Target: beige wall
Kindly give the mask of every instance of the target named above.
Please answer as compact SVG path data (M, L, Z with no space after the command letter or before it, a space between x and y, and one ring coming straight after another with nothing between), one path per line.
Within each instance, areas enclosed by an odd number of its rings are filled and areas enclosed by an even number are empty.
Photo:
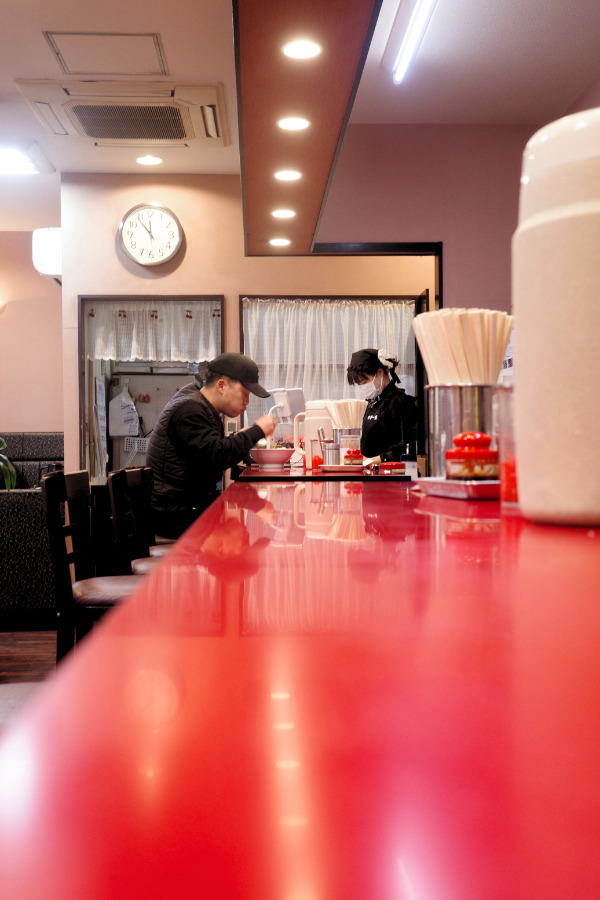
M31 232L0 232L0 434L12 431L63 431L61 293L60 286L52 280L38 274L31 262Z
M162 294L225 294L225 348L239 349L239 294L310 295L419 294L426 288L434 292L434 268L432 258L391 257L387 258L329 257L244 258L241 184L236 176L176 176L159 178L103 175L65 175L62 184L64 403L66 465L71 467L78 465L78 342L77 295ZM147 200L163 203L177 213L186 234L186 247L173 261L163 266L145 269L125 257L115 243L119 219L132 206Z

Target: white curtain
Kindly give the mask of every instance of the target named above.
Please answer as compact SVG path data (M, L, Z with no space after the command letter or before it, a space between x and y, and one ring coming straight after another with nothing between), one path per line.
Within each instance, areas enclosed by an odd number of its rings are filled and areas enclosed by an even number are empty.
M268 389L287 387L302 387L306 400L327 398L338 399L355 396L356 391L346 383L346 370L354 350L370 347L387 350L401 362L396 371L407 394L415 395L415 343L412 327L416 298L384 298L300 299L252 298L244 297L243 305L244 353L256 361L259 367L261 382ZM247 414L249 422L264 412L268 400L251 399Z
M136 360L186 362L199 362L213 358L221 352L221 307L218 300L158 300L153 298L134 300L124 299L118 300L87 301L85 306L86 346L88 358L128 361Z

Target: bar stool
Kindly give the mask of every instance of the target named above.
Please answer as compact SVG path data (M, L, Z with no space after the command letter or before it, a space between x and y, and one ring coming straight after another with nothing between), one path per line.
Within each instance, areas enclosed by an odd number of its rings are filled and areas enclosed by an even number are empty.
M118 557L125 572L140 575L148 574L170 550L174 543L165 539L160 543L156 543L156 537L152 527L151 498L152 473L150 467L135 467L116 470L109 473L108 480L113 526Z
M43 476L41 486L58 606L57 631L57 663L79 642L108 610L131 594L140 584L139 576L127 575L95 576L94 550L91 535L91 501L89 473L83 470L71 473L60 471L51 472Z

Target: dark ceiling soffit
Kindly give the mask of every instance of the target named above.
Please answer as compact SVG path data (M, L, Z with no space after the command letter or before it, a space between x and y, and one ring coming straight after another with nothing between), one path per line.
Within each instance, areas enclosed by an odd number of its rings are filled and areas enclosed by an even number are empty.
M234 48L234 52L236 79L236 84L238 131L239 151L241 164L240 168L241 176L242 200L243 227L244 245L244 256L248 257L247 236L247 224L243 159L244 161L244 145L242 121L242 99L241 76L240 51L239 22L239 0L232 0L233 24Z
M442 242L415 242L393 243L380 242L370 243L366 242L344 243L322 243L314 244L312 252L316 255L400 255L434 255L441 256L442 248Z
M326 187L315 226L311 248L311 253L317 253L315 241L323 214L339 155L343 142L365 64L383 0L377 0L374 6L368 30L366 34L361 56L357 69L351 93L335 151Z
M314 242L320 223L338 157L343 141L360 81L383 0L376 0L373 7L368 29L366 33L349 100L335 150L330 171L314 229L313 236L309 253L292 254L299 256L306 256L314 253ZM242 99L242 93L239 8L240 0L232 0L234 51L236 74L236 89L238 112L238 127L241 170L242 204L244 239L244 254L248 257L248 228L245 184L243 110ZM278 256L278 253L266 254L252 254L263 256Z

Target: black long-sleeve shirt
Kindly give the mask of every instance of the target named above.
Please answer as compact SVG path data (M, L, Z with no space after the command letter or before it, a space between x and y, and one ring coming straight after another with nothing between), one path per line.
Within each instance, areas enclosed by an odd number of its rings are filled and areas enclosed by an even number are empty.
M160 415L149 440L147 452L147 463L153 470L152 507L155 514L157 533L169 537L176 536L175 531L182 532L219 494L218 486L224 471L244 459L253 445L265 435L258 425L252 425L249 429L225 436L221 416L193 383L180 390L167 404Z
M369 401L363 417L360 448L363 455L369 457L380 456L383 461L399 461L406 452L407 443L412 453L416 452L416 426L417 420L415 399L406 393L403 388L398 388L395 382L390 381L379 396Z

